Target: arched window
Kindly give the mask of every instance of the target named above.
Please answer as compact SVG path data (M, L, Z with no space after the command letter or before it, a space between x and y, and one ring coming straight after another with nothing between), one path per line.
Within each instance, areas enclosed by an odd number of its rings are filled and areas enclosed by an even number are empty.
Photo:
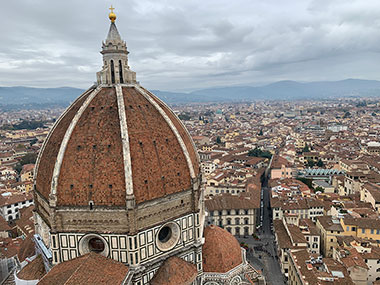
M249 224L249 220L250 219L246 218L245 217L244 222L246 225Z
M238 225L240 224L240 219L239 218L235 218L235 224Z
M120 83L124 83L123 80L123 74L122 63L120 59L119 61L119 69Z
M115 76L114 67L114 63L112 59L111 62L111 81L113 85L115 82Z

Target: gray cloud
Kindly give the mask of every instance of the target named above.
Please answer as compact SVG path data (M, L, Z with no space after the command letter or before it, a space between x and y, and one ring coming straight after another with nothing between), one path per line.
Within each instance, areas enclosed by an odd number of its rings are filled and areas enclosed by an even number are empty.
M380 71L376 63L380 61L380 6L377 0L334 0L313 0L281 1L237 0L233 1L215 0L172 1L134 0L125 1L117 0L113 2L118 17L117 25L130 50L130 66L137 72L138 80L145 86L152 89L173 90L189 90L214 86L237 85L253 85L282 80L314 81L319 80L336 80L350 78L380 79ZM107 17L110 1L95 0L77 1L18 0L3 3L0 12L0 31L2 36L0 48L0 86L21 85L47 87L63 86L88 87L95 79L95 74L101 67L100 45L107 33L109 22Z

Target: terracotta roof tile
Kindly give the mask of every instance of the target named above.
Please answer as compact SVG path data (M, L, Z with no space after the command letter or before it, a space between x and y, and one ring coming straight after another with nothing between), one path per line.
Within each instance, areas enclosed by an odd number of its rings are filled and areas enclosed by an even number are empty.
M159 98L150 92L148 90L148 92L151 96L160 106L171 120L175 126L183 140L189 153L192 162L194 167L195 175L198 175L200 169L198 157L196 150L193 146L193 144L191 140L191 137L189 136L187 131L177 116L175 116L171 109L166 106Z
M108 284L122 284L128 272L128 267L121 263L111 259L107 258L95 253L90 253L59 264L53 267L38 283L40 285L62 285L95 284L93 285Z
M161 266L153 278L150 282L151 285L175 285L179 284L186 285L190 285L194 281L197 276L197 269L195 265L187 262L179 257L174 256L167 259Z
M212 225L205 228L204 233L205 242L203 246L202 252L203 256L203 272L212 272L225 273L234 268L242 263L242 254L240 246L238 242L234 236L225 230L216 226Z
M36 179L36 190L42 194L46 198L48 198L50 193L51 187L51 177L52 177L55 164L58 153L64 136L69 125L75 115L89 94L83 94L67 109L67 113L57 120L56 125L52 130L49 137L45 142L43 151L41 151L38 159L39 161L37 174Z
M35 255L35 245L33 240L32 239L32 235L29 235L21 242L20 247L17 254L20 262L24 261L27 258Z
M69 205L74 205L87 206L91 200L97 205L112 205L121 206L125 205L125 186L124 171L120 127L117 104L116 93L114 88L103 88L94 98L84 112L78 121L69 140L63 160L57 186L57 204L62 206ZM112 188L108 187L112 184Z
M8 224L2 216L0 216L0 231L10 231L11 229Z
M11 194L9 195L0 195L0 205L4 206L5 205L11 205L16 203L25 201L33 199L33 194L31 193L26 193L11 192Z
M143 202L191 188L191 181L189 169L186 160L185 156L175 135L164 118L152 104L134 88L124 88L123 92L125 104L131 154L132 168L132 178L135 198L137 203Z
M68 142L63 158L57 185L57 206L88 206L89 202L93 200L95 206L125 206L126 197L123 155L118 103L115 88L109 88L103 87L95 96L78 119ZM175 134L164 117L146 97L133 87L122 87L129 140L129 146L132 165L132 179L136 203L140 203L175 193L190 189L192 184L189 166L182 148ZM76 101L69 110L59 121L53 129L39 160L39 164L36 183L36 189L45 199L49 198L52 177L54 166L62 140L71 122L88 95L84 95ZM148 91L148 95L161 107L178 132L183 141L190 158L195 175L199 175L199 163L196 151L191 138L180 121L169 108Z
M18 278L24 280L40 280L46 273L42 257L39 255L32 261L25 266L17 275Z
M287 232L282 220L274 220L273 223L275 230L278 244L281 249L287 249L292 248L292 243L290 238Z
M255 209L260 207L260 200L258 201L250 196L246 197L236 195L226 194L221 194L219 195L210 197L209 199L205 200L205 204L206 208L210 211L218 210L239 209Z

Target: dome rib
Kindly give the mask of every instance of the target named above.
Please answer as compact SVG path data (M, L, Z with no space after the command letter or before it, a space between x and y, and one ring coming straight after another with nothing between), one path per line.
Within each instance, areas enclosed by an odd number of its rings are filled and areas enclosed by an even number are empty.
M197 149L192 139L187 140L187 144L184 138L191 138L191 136L187 129L184 125L182 121L179 119L177 117L169 106L154 94L148 90L141 86L139 87L144 90L160 107L166 114L172 122L174 126L179 133L181 138L182 138L189 153L190 159L192 162L193 168L195 172L195 176L199 174L199 167L196 166L199 165L200 161L199 155L197 151L195 150Z
M68 128L66 131L59 150L53 172L50 195L51 193L52 197L56 201L57 195L58 178L60 174L60 168L61 168L64 156L69 140L74 129L78 121L88 106L95 97L99 92L101 90L101 86L99 86L88 96L83 104L75 115Z
M123 154L124 173L125 177L126 194L132 197L133 193L133 184L132 175L130 147L129 142L129 138L127 122L125 108L124 100L121 86L116 84L116 93L120 123L121 135Z
M69 117L69 113L73 111L75 112L73 116L76 114L75 107L79 104L78 110L83 102L80 101L87 99L86 98L89 94L95 90L95 87L93 86L86 91L81 95L62 113L49 132L47 138L46 138L40 151L36 162L35 175L35 184L38 192L42 194L45 192L44 189L40 188L41 180L44 180L39 176L40 162L44 154L46 155L45 150L47 145L49 145L52 138L55 134L57 127L61 125L61 122ZM49 183L48 184L49 188L48 192L50 195L51 183L51 176L49 176L48 179ZM51 175L54 171L55 163L51 168ZM44 172L50 172L47 168ZM56 156L59 151L59 148L55 154ZM55 142L60 147L60 143ZM71 118L70 121L71 123ZM46 169L46 164L45 167Z
M177 139L177 140L181 147L183 152L185 155L191 178L196 178L194 168L192 162L190 158L189 152L183 140L178 131L171 120L167 115L163 109L159 106L155 100L151 98L150 94L149 94L144 90L146 89L141 88L137 85L136 88L157 110L165 120L168 124L175 135Z

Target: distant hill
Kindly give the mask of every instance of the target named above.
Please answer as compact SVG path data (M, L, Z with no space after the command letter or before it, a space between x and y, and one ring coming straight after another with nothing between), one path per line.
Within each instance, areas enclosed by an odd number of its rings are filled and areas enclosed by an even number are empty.
M370 80L348 79L340 81L327 81L303 83L292 81L283 81L277 82L263 86L255 87L249 86L223 87L203 89L188 93L184 93L155 90L151 91L166 102L172 104L180 103L211 102L232 102L262 100L291 100L314 99L329 99L343 97L369 97L380 96L380 81ZM70 87L54 88L9 87L0 87L0 105L15 105L38 104L48 105L50 104L67 105L80 95L84 90Z
M208 102L223 102L263 100L293 100L316 99L328 99L344 97L375 97L380 96L380 81L370 80L348 79L340 81L331 81L302 83L294 81L283 81L277 82L263 86L255 87L248 86L226 87L212 88L199 90L188 93L176 93L154 90L153 92L168 103Z
M45 104L67 105L85 91L82 89L68 87L54 88L43 88L21 87L0 87L0 105L15 105L38 104Z

